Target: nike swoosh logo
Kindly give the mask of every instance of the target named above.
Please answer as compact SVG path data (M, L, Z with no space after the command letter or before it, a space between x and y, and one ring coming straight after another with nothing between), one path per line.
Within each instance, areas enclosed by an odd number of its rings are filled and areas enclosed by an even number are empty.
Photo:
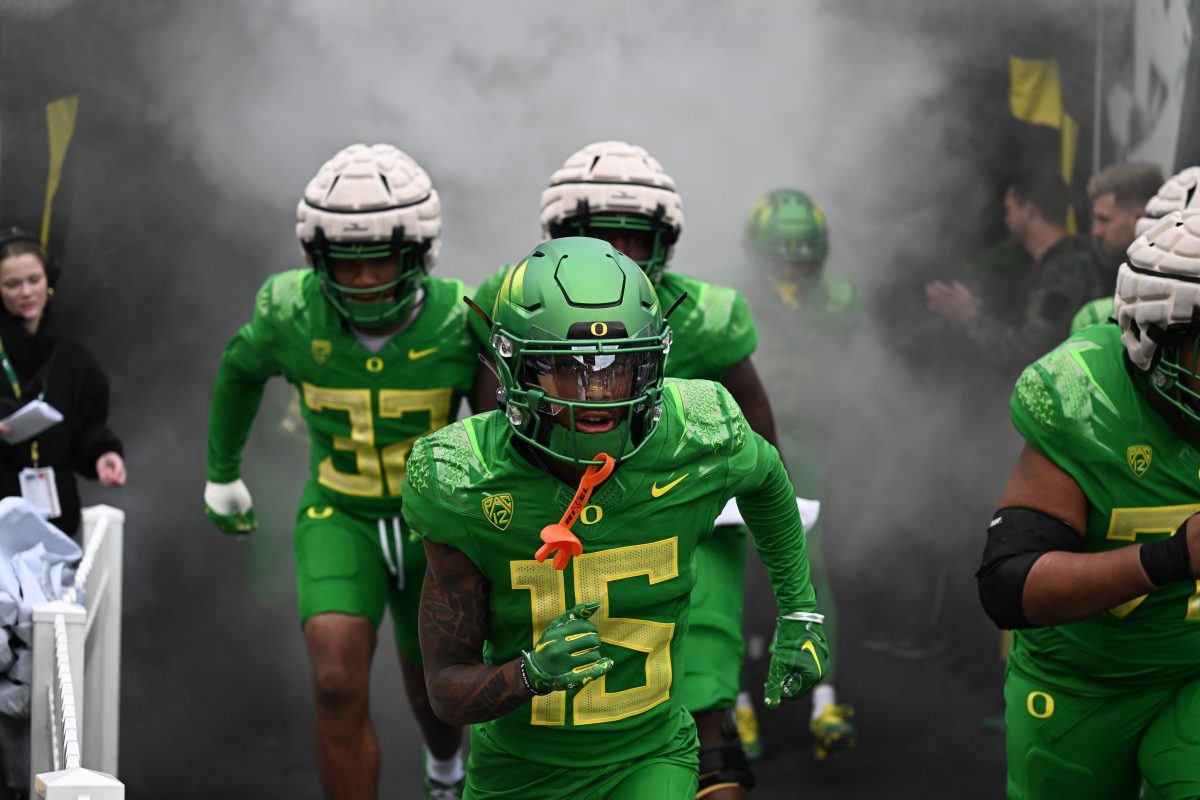
M421 350L417 350L410 348L408 352L408 358L411 360L417 360L425 357L433 353L439 349L436 346L431 348Z
M815 647L811 641L807 641L802 644L801 651L808 651L812 657L818 669L818 676L819 678L823 676L823 671L821 668L820 662L816 652Z
M327 519L333 514L333 508L327 505L323 510L318 511L316 506L310 506L307 511L307 516L312 519L316 520Z
M686 478L690 474L686 473L684 475L667 484L660 488L656 483L652 484L651 492L652 496L656 498L660 497L673 488Z

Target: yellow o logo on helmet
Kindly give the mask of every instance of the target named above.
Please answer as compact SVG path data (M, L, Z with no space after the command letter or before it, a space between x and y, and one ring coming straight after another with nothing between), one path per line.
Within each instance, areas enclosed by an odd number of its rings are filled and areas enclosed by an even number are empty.
M590 329L592 334L597 337L602 337L608 334L608 327L606 323L598 321L592 323Z

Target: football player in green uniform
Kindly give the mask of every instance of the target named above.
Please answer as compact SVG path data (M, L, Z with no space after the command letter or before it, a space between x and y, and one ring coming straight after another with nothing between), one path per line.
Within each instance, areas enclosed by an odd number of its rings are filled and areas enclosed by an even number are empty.
M541 231L545 238L584 235L605 240L639 264L665 304L684 298L671 317L675 345L666 364L667 377L717 380L734 396L752 429L775 446L775 425L768 399L750 357L758 343L758 334L746 300L734 290L668 271L673 250L683 228L682 202L672 179L644 148L620 141L595 142L572 154L552 176L541 198ZM693 599L691 630L684 648L704 653L704 658L686 658L689 673L678 682L684 706L695 714L701 743L701 792L711 800L737 800L754 783L738 733L734 714L744 653L742 621L745 547L744 532L729 527L704 541L698 551L698 596ZM490 308L507 266L486 280L474 296L481 308ZM487 334L471 319L477 337L486 342Z
M824 499L819 452L813 441L819 429L827 427L815 412L823 414L838 399L828 396L829 377L836 368L835 354L843 353L848 339L861 318L862 300L857 285L850 280L827 273L824 267L830 251L829 228L823 209L806 194L794 189L777 189L759 198L750 211L742 241L759 285L769 286L768 297L756 308L772 310L768 317L778 326L757 356L767 382L790 394L792 401L780 414L781 429L787 436L779 445L787 457L792 478L801 496ZM854 713L851 705L838 702L831 669L815 689L809 725L818 760L856 744L855 730L848 718ZM826 619L825 628L833 654L836 645L835 608L821 553L821 525L806 529L809 560ZM739 721L748 720L747 697L739 697ZM828 505L822 515L828 520Z
M1005 683L1009 798L1129 799L1166 800L1200 797L1200 536L1197 484L1200 464L1200 211L1170 212L1135 241L1118 275L1114 304L1118 325L1097 325L1080 331L1022 372L1012 397L1012 420L1026 441L990 526L978 578L983 607L1000 628L1015 630Z
M736 496L770 574L780 610L765 694L768 707L806 692L830 667L809 578L802 525L789 479L774 447L750 429L727 389L706 380L663 380L663 368L678 346L665 322L662 298L637 264L598 238L568 237L546 241L507 273L492 305L490 326L504 408L461 421L416 442L404 490L404 517L425 539L429 565L421 605L421 640L431 701L440 716L455 723L474 724L465 798L691 799L698 786L696 726L682 704L680 677L689 673L688 614L697 573L696 551L727 501Z
M257 527L250 494L240 476L241 455L269 377L281 375L297 389L311 442L311 472L297 511L294 537L300 617L312 667L318 764L328 798L375 798L380 752L367 707L370 665L385 607L390 608L410 705L426 738L426 796L457 798L454 786L462 781L461 731L434 716L425 691L416 624L426 555L400 519L400 495L410 448L418 437L447 425L473 384L478 367L475 347L466 328L462 282L427 276L439 253L440 202L426 172L408 155L389 145L353 145L336 154L309 183L298 206L297 234L313 268L273 274L258 293L253 318L233 336L222 357L212 400L205 497L207 513L224 533L247 534Z

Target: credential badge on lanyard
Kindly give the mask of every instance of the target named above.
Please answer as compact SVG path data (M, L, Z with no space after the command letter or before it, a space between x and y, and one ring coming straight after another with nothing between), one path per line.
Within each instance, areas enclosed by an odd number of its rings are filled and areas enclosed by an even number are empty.
M19 474L21 494L35 509L41 515L46 518L55 518L61 516L62 512L56 485L53 467L33 467L23 469Z

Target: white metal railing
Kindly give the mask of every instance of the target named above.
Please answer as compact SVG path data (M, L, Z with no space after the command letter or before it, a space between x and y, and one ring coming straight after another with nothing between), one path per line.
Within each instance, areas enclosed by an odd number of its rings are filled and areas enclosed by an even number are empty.
M31 796L45 800L124 800L124 786L115 779L118 763L122 561L124 512L104 505L84 508L84 555L76 574L76 586L65 598L38 606L33 613L33 680L31 695Z

